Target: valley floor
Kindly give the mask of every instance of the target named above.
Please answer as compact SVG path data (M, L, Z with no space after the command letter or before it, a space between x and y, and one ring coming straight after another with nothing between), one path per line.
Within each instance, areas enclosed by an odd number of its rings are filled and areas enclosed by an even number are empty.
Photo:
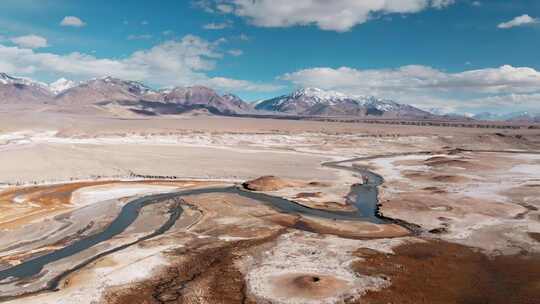
M15 303L418 303L534 303L540 294L540 130L493 130L238 118L202 117L174 117L151 119L126 119L46 113L22 113L17 117L0 112L0 302ZM358 205L375 189L380 204L366 220L366 206ZM370 190L371 176L385 179L379 187Z

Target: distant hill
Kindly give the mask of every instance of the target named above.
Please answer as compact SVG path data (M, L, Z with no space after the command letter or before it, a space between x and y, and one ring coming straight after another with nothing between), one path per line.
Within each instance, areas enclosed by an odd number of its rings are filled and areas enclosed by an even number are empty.
M471 117L458 114L442 114L435 109L431 111L425 111L413 106L371 96L353 96L334 91L328 91L316 88L307 88L296 90L290 94L256 102L252 104L246 102L239 97L230 93L221 95L211 88L200 86L177 87L160 90L155 90L139 82L129 81L111 77L96 78L87 81L77 82L62 78L49 85L29 79L15 77L0 72L0 104L30 107L36 105L47 106L48 110L75 113L111 113L117 116L142 115L151 116L184 114L195 115L238 115L271 116L289 115L297 116L340 117L395 119L462 121L483 120L528 123L540 123L540 114L524 112L505 114L482 113Z
M47 104L59 106L62 111L86 111L88 107L100 107L105 110L113 108L122 108L137 114L148 115L181 114L193 111L204 112L217 115L249 114L254 109L248 104L233 94L220 95L212 89L203 86L183 87L177 87L172 89L156 91L139 82L127 81L110 77L97 78L78 83L65 79L61 79L49 85L26 79L13 77L6 74L0 74L0 104Z
M497 121L519 122L524 123L540 123L540 113L532 113L524 111L525 112L517 112L502 114L497 114L486 112L475 115L473 118L478 120Z
M436 116L432 114L409 105L400 104L391 100L386 100L370 96L353 96L333 91L327 91L316 88L304 88L296 91L290 94L263 101L256 104L255 109L280 113L310 116L351 116L362 117L373 116L389 118L430 118Z
M0 73L0 104L44 104L52 102L54 95L46 84L44 84L26 79L13 77L4 73Z

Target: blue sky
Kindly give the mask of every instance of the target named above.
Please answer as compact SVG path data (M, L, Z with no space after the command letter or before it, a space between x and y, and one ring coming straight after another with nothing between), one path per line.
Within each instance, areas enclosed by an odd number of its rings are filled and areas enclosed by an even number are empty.
M163 0L154 2L139 0L123 1L85 0L1 0L0 5L0 71L51 83L60 77L77 80L108 75L141 81L154 87L200 84L210 86L222 92L231 91L248 100L264 98L286 93L298 87L315 86L356 95L374 95L416 105L425 108L436 108L451 112L474 113L483 112L540 111L540 1L458 0L337 0L333 1L311 0Z

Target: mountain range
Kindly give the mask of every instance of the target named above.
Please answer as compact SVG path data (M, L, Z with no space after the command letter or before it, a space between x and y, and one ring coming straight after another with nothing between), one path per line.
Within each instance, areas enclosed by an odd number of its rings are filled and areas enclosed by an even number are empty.
M430 113L419 109L409 105L401 104L390 100L386 100L370 96L353 96L333 91L327 91L316 88L306 88L295 91L291 94L278 97L260 102L255 105L255 109L260 110L284 113L307 116L374 116L392 118L404 117L409 118L429 118L435 116Z
M247 103L232 94L220 95L212 89L200 86L186 87L179 87L162 90L154 90L141 83L133 81L127 81L110 77L99 78L77 83L65 79L61 79L49 85L22 78L13 77L6 74L0 74L0 104L36 105L40 104L60 107L63 111L91 107L118 111L118 109L124 109L136 114L147 115L180 114L195 111L201 111L219 115L227 115L248 113L254 109Z
M435 119L456 120L458 116L440 115L419 109L410 105L398 103L392 100L382 99L372 96L357 96L314 88L303 88L286 95L251 103L246 102L234 94L221 95L211 88L200 86L178 87L167 89L155 90L139 82L122 80L117 78L107 77L93 79L81 82L75 82L62 78L48 85L43 83L24 78L15 77L0 72L0 104L33 106L31 105L47 105L53 109L64 111L87 112L91 109L110 112L119 115L127 114L153 116L173 114L222 115L268 115L368 117L414 119ZM523 122L540 122L540 115L535 116L528 113L518 113L507 117L484 113L472 118L477 120L507 120ZM470 120L471 118L460 116L465 120Z
M504 114L497 114L486 112L477 114L472 117L477 120L498 121L522 122L527 122L540 123L540 113L532 113L525 111L521 112L515 112Z

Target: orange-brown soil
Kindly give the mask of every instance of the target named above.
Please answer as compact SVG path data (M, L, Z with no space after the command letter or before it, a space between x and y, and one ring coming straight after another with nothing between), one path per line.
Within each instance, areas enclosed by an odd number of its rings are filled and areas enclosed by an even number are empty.
M298 183L291 181L286 180L275 176L264 176L250 181L246 181L243 185L244 188L253 191L275 191L280 190L286 188L298 186Z
M305 230L321 234L329 234L339 236L344 238L359 239L386 238L403 237L411 234L410 231L396 224L376 224L360 221L336 221L324 219L306 218L302 218L297 221L293 227L298 227Z
M402 173L406 178L417 181L437 182L442 183L464 183L470 180L463 176L448 174L437 174L432 172L414 171L407 170Z
M199 244L194 244L188 248L178 249L169 253L170 259L173 264L154 277L126 289L118 288L111 289L105 297L105 303L122 304L143 303L147 304L180 303L256 303L247 297L244 276L234 263L245 256L247 252L251 252L255 247L271 241L279 235L281 231L270 237L257 240L241 241L226 243L207 243L203 241Z
M252 191L277 191L288 188L294 188L317 187L329 187L331 184L316 181L306 182L295 180L284 179L279 177L273 176L263 176L253 180L247 181L241 185L246 189ZM323 193L299 193L298 196L301 197L319 197Z
M299 199L304 198L317 198L322 196L322 193L320 192L301 192L296 195L295 198Z
M197 181L159 180L149 180L145 181L125 181L121 182L113 181L104 181L78 182L54 185L33 186L25 187L17 187L0 192L0 229L9 229L45 216L67 211L72 207L70 204L71 196L76 190L87 187L111 184L123 183L127 184L140 183L156 185L173 185L182 186L188 183L193 186L204 185L209 185L213 182ZM33 204L21 204L13 203L16 197L24 197L24 201L30 202Z
M85 182L56 185L42 186L34 186L10 189L0 193L0 229L4 229L16 226L50 214L54 214L58 212L68 210L72 193L76 190L83 187L101 185L109 182ZM17 196L24 197L24 201L31 201L33 206L22 205L12 203Z
M377 291L370 291L356 303L383 304L390 303L413 304L446 304L450 303L471 304L487 303L492 304L537 304L540 294L540 255L529 256L523 255L489 257L468 247L439 241L430 241L425 243L405 244L394 249L396 255L390 255L360 250L356 253L366 260L354 264L354 268L358 273L388 277L392 283L390 287Z

